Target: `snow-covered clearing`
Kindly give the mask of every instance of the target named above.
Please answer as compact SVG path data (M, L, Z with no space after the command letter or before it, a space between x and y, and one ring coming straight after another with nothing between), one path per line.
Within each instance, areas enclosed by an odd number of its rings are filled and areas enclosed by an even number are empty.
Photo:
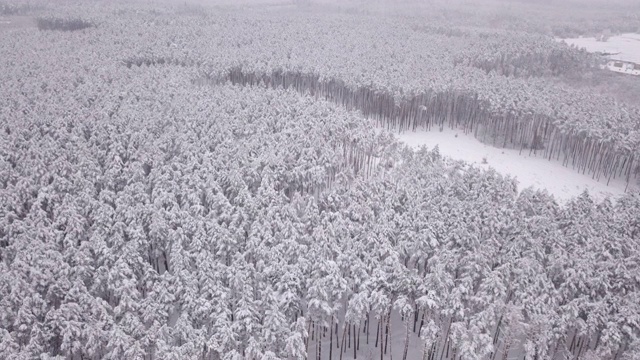
M368 317L371 322L368 335L366 329L366 323L362 321L356 325L356 330L354 335L353 326L345 333L343 320L344 312L337 333L328 327L322 337L320 351L322 360L337 359L348 360L403 359L404 350L407 332L407 324L409 332L407 351L407 360L423 359L425 341L418 336L418 330L424 323L420 315L416 324L415 331L413 318L404 321L398 311L392 311L388 339L386 333L386 323L384 323L381 336L379 332L379 320L372 316ZM448 326L444 325L437 337L441 340L438 345L432 349L434 359L453 360L458 350L449 342L441 341L447 336ZM523 358L524 351L520 345L512 344L506 358L508 360L519 360ZM308 358L313 358L318 352L317 339L314 335L314 340L310 340L307 347ZM496 345L497 359L501 359L504 351L504 344L501 339ZM311 337L314 330L310 329L309 336ZM382 349L383 357L379 356ZM344 344L341 342L344 335Z
M366 360L375 359L380 359L380 337L378 334L379 321L371 316L371 324L368 336L365 331L364 322L357 326L357 336L354 336L353 331L346 333L351 336L345 336L345 341L344 345L341 343L344 330L342 326L338 328L339 334L333 333L333 349L330 356L331 341L329 329L324 335L321 342L322 346L322 360L335 359L362 359ZM386 354L382 345L382 348L385 359L395 358L402 359L404 350L404 346L406 331L406 323L402 321L398 312L393 312L389 337L387 340L382 335L382 344L386 346ZM411 327L410 332L407 359L421 359L423 354L423 342L418 338L417 334L413 332ZM310 340L307 352L313 356L317 351L316 342ZM354 355L354 343L356 343L356 350ZM410 321L412 327L414 321ZM378 336L378 342L375 340Z
M574 45L580 48L584 48L590 52L598 52L610 54L608 57L613 60L618 60L631 62L640 64L640 34L629 33L619 35L610 37L606 42L601 41L597 41L595 37L590 37L567 39L563 39L563 41L570 45Z
M607 186L607 179L594 180L591 175L580 173L570 167L563 166L561 161L549 160L541 156L529 155L529 150L523 150L521 155L519 149L498 148L482 143L471 134L465 134L462 130L446 128L442 131L437 130L396 133L397 138L412 147L417 148L423 145L432 148L438 145L440 153L445 156L458 160L462 160L479 167L487 168L493 168L501 174L516 177L519 183L520 190L529 187L537 189L545 189L562 202L579 195L586 189L594 198L602 199L608 196L617 197L625 193L626 181L623 179L612 179Z
M416 324L416 331L414 331L412 318L406 323L397 311L392 311L388 339L386 333L386 325L379 334L379 319L369 317L371 324L367 335L366 328L366 323L363 321L356 325L355 335L352 324L346 333L343 325L339 326L337 333L328 326L322 335L319 350L315 329L309 329L309 338L313 336L315 340L309 340L306 349L309 359L315 358L320 350L322 360L371 360L382 359L386 360L403 359L408 324L409 333L406 360L413 360L424 359L425 341L418 336L418 329L425 323L419 319ZM430 348L434 359L447 360L464 359L460 352L450 341L445 342L441 340L447 336L448 326L443 323L444 327L438 335L439 342L437 347ZM525 348L517 340L509 346L508 354L504 354L505 346L504 339L500 338L493 346L497 354L485 357L485 359L495 359L518 360L525 359ZM565 359L561 351L553 360ZM591 341L585 348L592 349ZM569 337L574 334L570 332Z
M0 16L0 32L6 31L10 31L23 28L29 27L34 25L34 22L32 18L25 16L3 16L5 17Z

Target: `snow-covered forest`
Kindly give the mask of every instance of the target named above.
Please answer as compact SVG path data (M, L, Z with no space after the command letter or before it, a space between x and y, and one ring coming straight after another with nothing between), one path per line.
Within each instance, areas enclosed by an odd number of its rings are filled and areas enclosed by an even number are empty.
M500 17L501 0L487 1L489 10L471 2L433 1L428 11L384 11L379 7L308 1L222 3L37 0L27 3L0 1L0 359L273 359L576 360L640 360L640 121L640 105L575 84L584 76L599 76L601 58L553 39L575 29L550 16L527 17L531 8L544 14L546 7L522 0ZM441 155L437 147L414 149L397 140L398 131L456 129L496 148L507 148L552 161L602 182L619 181L628 185L625 196L597 200L588 193L561 202L545 190L521 189L514 178ZM576 9L574 25L591 32L611 28L612 13ZM622 6L617 25L621 31L635 31L627 7Z

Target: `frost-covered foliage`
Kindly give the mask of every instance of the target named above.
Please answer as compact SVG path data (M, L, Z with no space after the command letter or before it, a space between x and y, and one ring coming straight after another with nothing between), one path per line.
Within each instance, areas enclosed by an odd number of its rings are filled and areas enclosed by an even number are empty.
M632 193L615 203L606 200L597 204L586 194L561 207L545 192L517 191L514 180L442 158L437 151L403 149L387 132L375 133L369 120L347 109L356 108L378 120L408 128L401 104L415 94L437 94L423 118L445 124L461 114L485 120L446 97L470 100L473 89L489 103L483 111L542 109L573 131L591 123L596 133L617 138L637 136L629 124L635 113L623 107L607 127L598 118L562 117L586 107L599 116L612 109L608 100L553 107L551 99L578 99L589 96L536 80L500 75L452 61L457 50L439 34L422 35L409 27L375 24L345 15L294 18L271 14L236 15L228 12L173 17L168 10L107 4L85 6L87 19L106 13L99 26L86 32L23 31L0 39L0 236L0 358L141 359L295 359L352 357L365 342L382 358L493 359L508 357L618 359L637 357L640 335L640 196ZM123 59L159 60L123 66ZM530 123L526 116L504 124ZM271 89L274 79L289 89ZM580 132L584 143L593 134ZM90 6L116 6L97 11Z
M487 28L513 30L551 35L561 37L575 37L583 35L592 36L607 31L617 33L640 32L640 25L637 15L640 11L640 2L625 0L561 0L473 0L461 1L439 0L421 1L401 0L393 2L393 6L389 6L389 2L379 1L366 7L368 13L387 14L392 13L399 16L410 16L421 19L425 23L440 22L444 20L448 23L462 24ZM352 11L361 6L358 2L341 2L343 7Z
M10 16L17 15L23 15L27 14L38 7L34 5L30 3L14 1L6 2L8 1L0 1L0 15Z
M511 31L464 28L450 34L438 27L407 22L400 24L391 19L366 16L350 17L343 15L317 16L250 13L178 18L154 15L144 19L144 26L131 22L120 24L143 37L142 42L132 41L122 48L123 62L128 66L176 64L201 68L204 78L218 82L228 80L245 84L283 85L314 94L323 93L333 100L381 118L384 124L398 126L400 130L430 127L433 122L446 122L489 137L497 144L538 151L545 157L561 159L567 165L605 179L622 177L631 182L639 173L640 143L638 124L640 110L636 107L619 103L615 100L587 90L579 90L548 82L548 76L585 70L594 64L592 56L542 36ZM548 74L543 77L511 76L529 74Z

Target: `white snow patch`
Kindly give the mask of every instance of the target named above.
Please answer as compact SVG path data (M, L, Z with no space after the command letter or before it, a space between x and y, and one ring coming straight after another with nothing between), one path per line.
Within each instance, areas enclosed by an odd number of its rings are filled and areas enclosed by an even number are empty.
M564 42L570 45L574 45L580 48L584 48L590 52L598 52L610 54L616 54L614 55L609 55L608 59L625 61L640 64L640 34L629 33L619 35L610 37L606 42L601 41L597 41L595 37L590 37L567 39L563 39Z
M625 193L626 181L622 179L612 179L607 186L607 179L594 180L589 173L583 174L572 168L563 166L561 161L547 159L542 156L529 155L529 150L523 150L521 155L519 149L498 148L482 143L471 134L465 134L462 130L446 128L442 131L437 130L396 133L397 138L411 147L418 148L423 145L431 149L438 145L440 153L444 156L467 162L475 166L487 169L492 168L504 175L515 177L519 184L519 189L530 187L541 190L545 189L552 194L561 202L565 202L571 198L579 195L586 189L593 198L601 200L607 197L617 198Z

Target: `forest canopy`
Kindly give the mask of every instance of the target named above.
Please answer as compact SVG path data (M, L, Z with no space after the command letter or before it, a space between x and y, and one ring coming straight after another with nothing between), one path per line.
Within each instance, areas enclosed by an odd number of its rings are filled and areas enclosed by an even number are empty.
M99 2L52 4L38 2L20 12L34 18L33 26L7 31L0 39L0 359L351 359L355 358L452 359L639 359L640 349L640 194L631 191L622 198L596 201L586 192L562 205L544 190L520 189L515 179L441 156L437 148L412 151L397 140L393 132L457 127L497 146L509 146L563 161L566 166L602 179L618 177L634 183L639 172L640 136L638 104L623 102L568 83L565 78L598 69L597 57L557 42L538 29L550 24L535 19L522 30L508 26L486 27L472 15L452 24L447 18L427 23L409 15L401 22L374 12L322 11L303 6L229 8L174 4ZM50 20L49 26L36 26L37 18ZM15 16L3 2L3 16Z

